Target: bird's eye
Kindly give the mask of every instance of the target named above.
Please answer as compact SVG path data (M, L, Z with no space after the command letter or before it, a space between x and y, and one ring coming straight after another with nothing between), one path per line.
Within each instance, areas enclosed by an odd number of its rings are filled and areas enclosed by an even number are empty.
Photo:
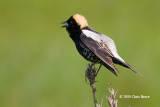
M72 24L73 22L71 19L70 23Z

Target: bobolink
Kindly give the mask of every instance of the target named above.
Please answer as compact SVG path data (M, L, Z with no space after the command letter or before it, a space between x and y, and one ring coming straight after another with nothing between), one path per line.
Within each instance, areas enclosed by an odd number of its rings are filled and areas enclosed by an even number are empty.
M110 38L109 37L94 30L89 26L85 17L79 14L76 14L72 16L66 21L61 23L65 24L67 24L61 27L66 27L66 29L69 34L71 38L74 42L79 53L87 60L93 63L93 65L97 63L100 63L100 68L99 66L98 72L102 65L103 65L114 74L117 75L116 72L118 72L118 71L115 66L114 63L130 69L136 73L139 73L135 70L128 64L118 55L116 47L114 41Z

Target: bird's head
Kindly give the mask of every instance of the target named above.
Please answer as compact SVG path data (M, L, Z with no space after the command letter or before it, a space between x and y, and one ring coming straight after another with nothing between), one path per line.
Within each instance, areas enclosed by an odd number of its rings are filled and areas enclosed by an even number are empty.
M88 26L88 25L87 21L85 17L79 14L76 14L72 16L66 21L61 23L63 24L67 24L61 27L66 27L67 31L72 32L70 31L76 30L80 30Z

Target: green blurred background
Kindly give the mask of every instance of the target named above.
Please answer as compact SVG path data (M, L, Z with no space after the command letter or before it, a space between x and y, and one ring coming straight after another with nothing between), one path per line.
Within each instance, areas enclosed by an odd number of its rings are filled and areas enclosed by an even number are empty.
M117 66L120 72L117 78L105 68L103 66L96 80L99 81L95 83L97 90L96 95L99 103L104 94L109 95L107 83L111 83L111 86L116 90L118 90L117 98L119 107L127 107L131 104L131 107L159 107L160 92L159 94L160 86L159 84L160 80L160 36L160 0L134 0L130 1L126 0L92 0L88 1L84 0L77 1L73 0L1 0L0 3L0 107L94 107L91 89L89 85L85 83L85 79L84 77L88 62L81 57L77 51L72 41L65 30L60 27L62 26L60 23L68 19L73 14L79 13L85 16L88 20L89 25L94 29L111 37L115 41L119 53L121 57L144 76L140 76L134 73L130 70L119 66ZM118 95L144 95L151 97L148 99L120 99ZM103 107L108 106L105 99L103 103Z

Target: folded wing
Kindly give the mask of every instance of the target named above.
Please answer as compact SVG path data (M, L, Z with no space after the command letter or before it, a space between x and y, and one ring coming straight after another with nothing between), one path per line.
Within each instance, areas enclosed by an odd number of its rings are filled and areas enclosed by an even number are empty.
M112 60L113 55L112 53L106 44L104 44L104 41L100 40L100 39L96 33L86 30L84 30L84 31L80 36L81 41L96 55L105 63L103 65L107 68L113 73L116 75L116 71L115 73L116 70L118 73L118 71L115 66Z
M140 74L141 76L141 74L134 69L128 64L118 55L117 50L115 44L113 40L107 36L103 34L96 33L88 30L82 30L82 34L81 34L80 38L85 45L95 54L103 61L107 64L107 65L103 65L115 74L113 71L117 71L118 73L118 71L114 65L115 64L113 63L118 64L125 67L130 69L136 73ZM108 65L108 67L106 66Z

